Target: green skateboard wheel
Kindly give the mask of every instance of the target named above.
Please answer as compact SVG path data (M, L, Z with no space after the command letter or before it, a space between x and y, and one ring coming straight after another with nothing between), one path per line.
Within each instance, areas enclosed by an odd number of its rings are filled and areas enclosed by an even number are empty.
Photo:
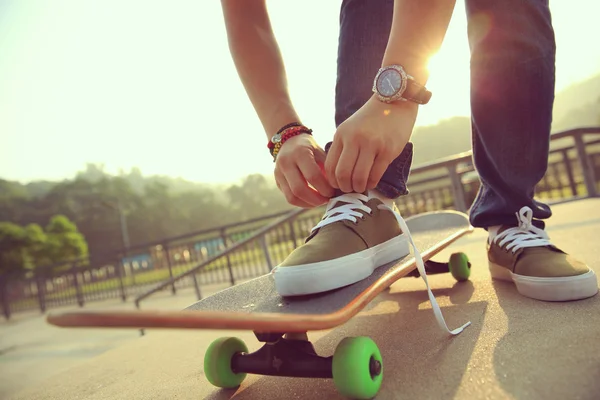
M453 277L458 281L464 281L468 280L470 276L471 270L469 266L469 261L467 255L461 252L452 254L449 260L449 269Z
M345 396L354 399L371 399L377 394L381 385L383 377L383 365L381 355L377 346L373 340L367 337L356 337L354 338L346 338L340 342L335 351L332 362L332 371L334 384L340 393Z
M231 360L236 353L247 353L248 349L244 342L240 339L233 337L222 337L211 343L206 352L204 360L204 372L209 382L216 387L225 388L234 388L239 386L246 377L246 373L235 373L231 367Z

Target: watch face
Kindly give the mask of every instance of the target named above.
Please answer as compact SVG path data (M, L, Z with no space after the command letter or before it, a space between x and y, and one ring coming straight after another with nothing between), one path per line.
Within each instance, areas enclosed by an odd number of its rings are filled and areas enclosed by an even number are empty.
M397 93L400 89L402 85L402 78L399 72L393 69L389 69L382 72L379 77L377 81L377 91L382 95L388 97L392 96Z

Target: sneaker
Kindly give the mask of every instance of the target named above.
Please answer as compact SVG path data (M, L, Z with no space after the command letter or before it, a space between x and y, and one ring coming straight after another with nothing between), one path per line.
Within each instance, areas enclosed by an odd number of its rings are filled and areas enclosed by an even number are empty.
M530 298L547 301L564 301L584 299L595 295L598 291L598 285L595 273L588 266L559 249L550 242L549 237L545 231L532 225L532 210L528 207L524 207L516 214L520 225L513 227L501 227L496 235L491 235L488 241L488 252L489 266L492 278L507 281L514 282L519 293Z
M447 333L459 334L470 322L453 331L448 329L428 283L423 261L413 241L407 226L394 204L388 206L379 199L358 193L341 194L329 200L324 217L312 230L305 243L297 248L279 265L272 270L277 292L283 296L293 296L315 294L341 288L360 281L368 277L379 267L397 260L410 254L409 243L413 247L418 269L427 286L428 294L438 323Z
M400 227L391 208L385 206L381 200L361 194L352 193L334 197L328 203L324 217L312 230L305 243L297 248L279 265L273 270L277 292L284 296L289 296L313 294L340 288L360 281L371 275L378 267L403 257L410 253L407 236Z

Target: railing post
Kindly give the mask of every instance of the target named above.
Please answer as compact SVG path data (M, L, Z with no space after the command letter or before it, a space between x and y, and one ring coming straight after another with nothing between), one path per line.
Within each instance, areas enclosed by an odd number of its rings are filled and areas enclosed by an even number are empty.
M10 303L8 295L8 284L10 273L0 275L0 298L2 305L3 309L3 313L6 319L9 320L11 315L10 310Z
M169 248L167 243L164 243L163 246L164 251L166 256L167 264L169 272L170 279L174 278L173 277L172 265L171 261ZM171 286L171 290L173 295L177 294L176 293L175 283L173 282Z
M291 239L293 243L294 249L298 247L297 238L295 233L294 226L295 219L293 219L289 221L289 224Z
M268 248L266 240L266 235L262 234L264 235L261 235L260 240L261 245L267 264L269 273L273 268L273 265Z
M121 255L119 253L117 256L116 269L119 281L119 287L121 294L122 301L125 302L127 298L126 292L123 280L124 271L124 267L122 261L122 257L118 257Z
M585 149L585 145L582 134L578 133L573 136L578 157L581 167L585 184L587 189L588 197L595 197L599 194L597 194L594 172L588 156Z
M201 294L200 289L197 278L196 273L194 273L192 274L194 285L194 286L198 301L199 300L203 299L202 298Z
M80 307L84 307L84 299L81 287L78 280L77 263L75 263L72 268L71 270L73 278L73 282L75 287L76 292L76 296L77 302Z
M46 304L45 291L46 287L45 282L42 284L40 275L39 275L36 270L35 278L36 278L37 291L40 310L44 314L46 310Z
M569 184L572 195L575 197L578 195L577 186L574 177L573 171L568 154L568 150L566 149L561 151L562 155L563 162L565 166L565 170L569 180Z
M226 257L227 266L230 277L230 282L232 287L233 286L235 285L235 280L234 275L232 269L231 260L229 254L227 254ZM228 247L228 240L225 229L221 229L220 234L220 235L226 250Z
M464 188L462 184L460 175L457 173L455 164L447 165L447 168L451 182L454 200L454 204L457 211L466 212L467 208L465 197Z

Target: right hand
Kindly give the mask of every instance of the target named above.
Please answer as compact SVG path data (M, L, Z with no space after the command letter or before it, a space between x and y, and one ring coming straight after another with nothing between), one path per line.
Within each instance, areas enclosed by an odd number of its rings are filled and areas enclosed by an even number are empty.
M289 204L304 208L311 208L325 204L334 195L334 189L329 183L324 173L325 151L319 146L311 135L305 134L300 134L289 139L282 145L276 159L274 176L278 187L283 193Z

